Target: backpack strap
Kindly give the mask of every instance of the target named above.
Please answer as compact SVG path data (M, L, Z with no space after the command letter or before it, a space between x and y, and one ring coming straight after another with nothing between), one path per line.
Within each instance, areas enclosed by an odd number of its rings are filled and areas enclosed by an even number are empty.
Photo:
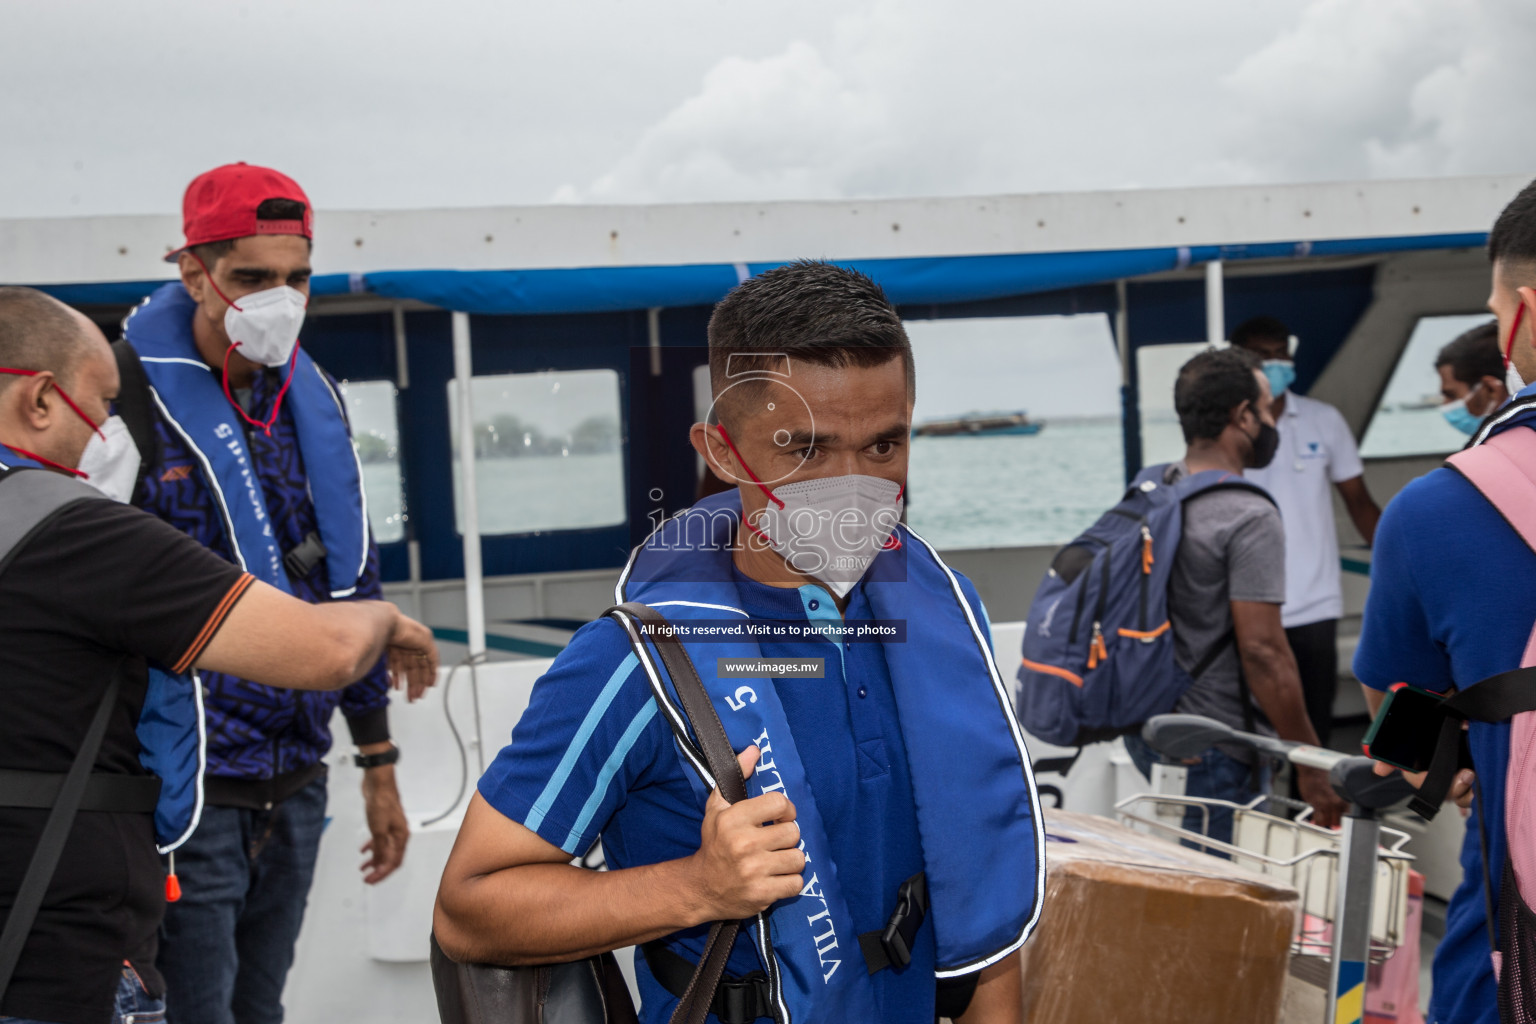
M121 338L111 344L120 377L120 389L116 404L117 415L122 419L140 455L140 476L135 485L134 503L140 499L144 479L151 466L159 466L163 456L159 435L155 426L155 413L149 380L137 352L125 338Z
M697 747L716 782L718 792L730 804L747 798L746 784L729 739L687 651L664 616L644 603L627 602L608 609L604 614L620 620L636 645L649 639L660 656L692 728ZM702 1024L712 1010L741 921L714 922L706 938L704 952L685 987L671 1019L671 1024ZM639 631L625 619L641 625ZM688 736L679 736L679 742L688 742Z
M85 796L88 782L121 688L122 663L114 672L51 809L0 936L0 999L6 992L67 841L76 815Z
M0 473L0 573L37 530L66 508L83 501L108 500L103 494L84 482L42 469L19 468Z
M1467 479L1495 508L1510 526L1532 550L1536 553L1536 429L1509 429L1450 457L1445 464Z

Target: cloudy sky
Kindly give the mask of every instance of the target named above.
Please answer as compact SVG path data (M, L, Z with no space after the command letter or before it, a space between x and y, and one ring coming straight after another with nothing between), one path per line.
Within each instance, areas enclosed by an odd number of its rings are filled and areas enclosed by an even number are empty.
M183 184L200 169L236 158L273 164L294 173L319 205L336 208L958 194L1522 171L1536 161L1536 135L1517 104L1531 89L1524 70L1536 53L1536 5L1526 0L1073 0L774 0L576 0L555 4L516 0L135 0L0 0L0 217L175 211Z
M291 172L322 208L421 207L564 202L646 202L989 193L1521 172L1536 166L1536 134L1526 109L1536 51L1536 4L1528 0L1072 0L776 0L767 4L726 0L251 0L0 0L0 217L176 212L185 182L211 165L244 158ZM1081 363L1066 359L1024 403L998 380L999 405L1030 404L1049 413L1071 396ZM1100 367L1088 411L1113 412L1116 372ZM1007 344L1002 328L976 331L976 345ZM1080 339L1103 334L1096 324L1053 327Z

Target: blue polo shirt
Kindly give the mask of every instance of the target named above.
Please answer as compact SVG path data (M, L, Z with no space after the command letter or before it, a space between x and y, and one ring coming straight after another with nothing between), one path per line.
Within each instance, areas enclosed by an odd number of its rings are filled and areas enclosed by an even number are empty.
M1519 665L1536 616L1536 557L1493 507L1460 473L1442 467L1409 484L1385 509L1375 536L1371 587L1353 671L1368 686L1382 690L1399 681L1440 692L1453 685L1462 689ZM1478 829L1486 830L1495 903L1504 863L1505 777L1509 755L1509 725L1473 723L1468 736L1481 792L1469 822L1460 861L1466 874L1449 907L1446 933L1434 957L1430 1024L1497 1024L1496 986L1491 966Z
M479 784L479 792L495 809L573 855L585 852L600 835L609 865L621 868L677 859L697 852L703 816L672 738L622 627L605 618L582 628L533 689L529 707ZM782 703L828 836L856 933L884 928L901 882L924 868L909 768L885 655L881 645L816 639L762 643L764 657L825 658L824 679L776 679L773 684ZM881 1021L897 1024L933 1024L936 957L932 921L919 931L911 965L902 971L884 970L872 978ZM736 573L742 608L755 619L817 623L841 618L830 593L815 584L793 589L764 586ZM642 999L642 1022L664 1022L677 1001L652 979L642 957L635 958ZM744 933L733 950L728 972L738 976L764 969L754 942ZM696 963L707 927L669 937L672 947ZM848 619L874 618L861 585L849 594ZM986 622L983 607L968 579L961 586L979 621ZM863 970L860 957L844 966Z

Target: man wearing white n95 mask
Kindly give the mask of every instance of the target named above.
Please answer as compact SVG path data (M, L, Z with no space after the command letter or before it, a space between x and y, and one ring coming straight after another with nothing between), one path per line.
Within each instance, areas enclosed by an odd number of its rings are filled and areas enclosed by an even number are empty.
M824 262L780 266L742 284L717 305L707 331L714 409L690 431L694 449L731 488L667 519L633 555L615 598L650 605L675 625L747 777L746 799L727 807L666 723L679 721L645 639L606 617L583 628L535 686L527 713L480 783L439 888L434 934L449 957L474 961L538 964L636 944L642 1022L665 1022L689 986L710 922L739 923L709 1021L786 1020L931 1024L938 1015L966 1024L1017 1024L1022 1005L1017 951L1040 913L1043 835L1027 755L992 656L985 612L975 591L900 520L916 382L909 341L896 310L868 276ZM609 872L568 867L600 834Z
M111 459L125 429L140 465L128 489L132 501L272 586L314 604L381 597L377 549L369 532L360 470L338 388L298 344L309 296L312 207L298 183L271 169L231 163L198 176L185 191L183 246L168 257L179 265L180 280L159 289L129 316L116 352L124 386L116 409L125 427L105 435L106 472L87 454L87 469L121 488L121 461ZM197 832L177 854L184 896L167 914L160 951L171 1019L181 1024L275 1024L282 1019L281 993L298 935L326 815L325 757L331 746L330 721L339 705L359 752L369 831L365 882L378 882L400 865L409 833L397 789L387 714L389 684L381 664L338 694L285 694L233 674L205 673L208 736L207 807Z

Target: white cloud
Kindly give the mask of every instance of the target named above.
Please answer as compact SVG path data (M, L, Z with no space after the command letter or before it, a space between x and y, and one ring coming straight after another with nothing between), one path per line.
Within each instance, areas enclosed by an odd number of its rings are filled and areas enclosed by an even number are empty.
M1236 176L1264 180L1425 176L1518 171L1536 163L1536 134L1523 128L1522 115L1531 93L1526 67L1536 48L1536 8L1525 0L1315 0L1294 28L1245 60L1224 83L1232 98L1223 144Z
M667 201L990 193L1518 170L1536 163L1536 134L1523 122L1524 70L1536 56L1536 4L1529 0L1072 0L779 0L764 6L721 0L575 0L562 4L510 4L500 0L265 0L264 4L171 0L0 3L0 121L7 126L0 169L0 217L176 211L186 180L232 158L271 163L294 174L323 208L495 205L556 200Z
M768 56L721 58L688 97L655 122L604 173L562 187L557 198L616 201L817 198L1320 180L1512 171L1536 164L1536 135L1519 122L1525 65L1536 55L1536 5L1527 0L1307 0L1242 6L1187 0L1177 6L1104 3L999 5L957 0L941 8L908 0L864 0L817 42L799 40Z
M890 111L880 93L863 87L830 66L816 46L797 40L780 53L757 60L728 56L705 74L702 87L643 134L636 146L584 193L589 200L657 201L682 197L702 201L743 197L812 198L850 194L867 162L881 159L892 129Z

